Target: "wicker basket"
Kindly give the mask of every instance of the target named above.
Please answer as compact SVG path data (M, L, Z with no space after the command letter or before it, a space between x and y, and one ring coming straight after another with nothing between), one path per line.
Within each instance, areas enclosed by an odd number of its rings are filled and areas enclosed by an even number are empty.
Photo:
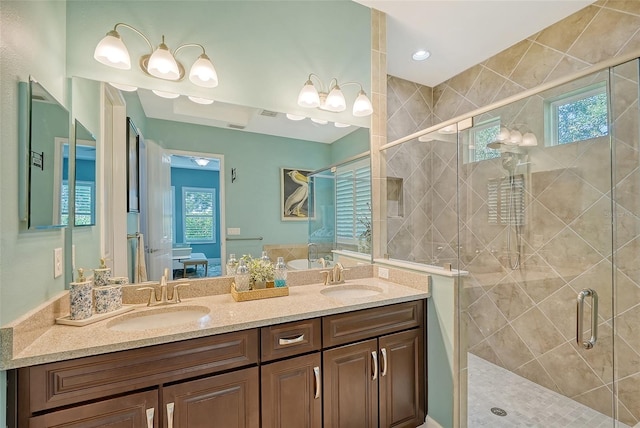
M289 295L289 286L281 287L260 289L245 291L237 291L235 287L235 283L232 283L231 288L231 293L235 301L246 301L262 299L285 296Z

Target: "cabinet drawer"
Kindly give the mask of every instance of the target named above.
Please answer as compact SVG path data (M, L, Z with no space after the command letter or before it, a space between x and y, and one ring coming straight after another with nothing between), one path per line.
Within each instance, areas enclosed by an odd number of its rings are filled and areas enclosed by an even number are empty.
M321 324L319 318L309 320L299 321L261 328L261 359L263 362L319 350L321 347Z
M18 376L18 386L30 395L29 406L30 413L134 390L212 373L257 363L258 357L258 344L257 329L200 338L136 349L19 369Z
M424 316L424 304L422 300L398 304L323 317L323 347L330 347L358 341L415 327L422 325Z

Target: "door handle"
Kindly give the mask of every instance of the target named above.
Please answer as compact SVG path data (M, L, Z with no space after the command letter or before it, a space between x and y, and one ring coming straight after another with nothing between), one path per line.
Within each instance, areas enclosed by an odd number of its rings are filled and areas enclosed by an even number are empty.
M154 415L155 409L153 408L148 408L150 409L146 409L147 424L147 428L153 428L154 422Z
M386 376L387 372L387 355L386 348L381 348L380 353L381 351L382 361L382 366L381 377L382 377Z
M372 351L371 354L373 362L372 367L373 365L373 371L372 380L376 380L378 376L378 362L377 353L376 351Z
M169 403L168 402L166 406L167 410L167 422L168 428L173 428L174 424L174 409L175 405L173 401Z
M592 349L596 344L598 332L598 295L596 291L592 289L584 289L578 293L577 300L577 313L576 338L577 344L586 349ZM587 341L583 341L583 337L584 305L584 301L586 297L591 297L592 301L591 310L591 338Z
M317 366L313 368L313 369L315 381L315 390L314 399L316 399L320 398L321 387L320 378L320 368Z

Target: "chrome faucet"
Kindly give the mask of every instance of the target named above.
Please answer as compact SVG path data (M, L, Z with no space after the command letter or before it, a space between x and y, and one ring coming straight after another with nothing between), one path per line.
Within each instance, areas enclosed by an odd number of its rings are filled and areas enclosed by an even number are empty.
M158 300L155 287L142 287L137 289L137 291L150 290L149 299L147 305L148 307L155 306L180 303L181 301L179 293L179 288L190 284L186 283L174 284L171 298L168 298L167 287L167 280L169 273L169 269L165 268L164 274L161 278L159 286L160 286L161 296Z
M325 276L324 285L332 285L343 284L345 281L344 276L344 272L348 270L344 268L342 264L338 262L336 262L331 270L321 271L322 273L326 274Z
M327 266L327 261L324 257L320 257L317 261L323 267L321 268L326 268Z
M318 248L316 243L309 243L308 246L308 261L312 262L317 260L319 255ZM312 258L311 254L311 250L314 249L315 249L315 258Z

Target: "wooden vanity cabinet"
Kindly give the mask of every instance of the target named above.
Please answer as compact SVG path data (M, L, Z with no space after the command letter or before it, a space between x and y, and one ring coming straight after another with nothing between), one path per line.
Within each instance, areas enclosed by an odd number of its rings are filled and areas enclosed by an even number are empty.
M341 346L323 351L324 423L325 428L352 427L416 427L423 424L426 411L424 337L424 305L421 300L394 305L325 317L323 321L324 344L340 344ZM354 337L358 339L372 338L351 344L341 345Z

